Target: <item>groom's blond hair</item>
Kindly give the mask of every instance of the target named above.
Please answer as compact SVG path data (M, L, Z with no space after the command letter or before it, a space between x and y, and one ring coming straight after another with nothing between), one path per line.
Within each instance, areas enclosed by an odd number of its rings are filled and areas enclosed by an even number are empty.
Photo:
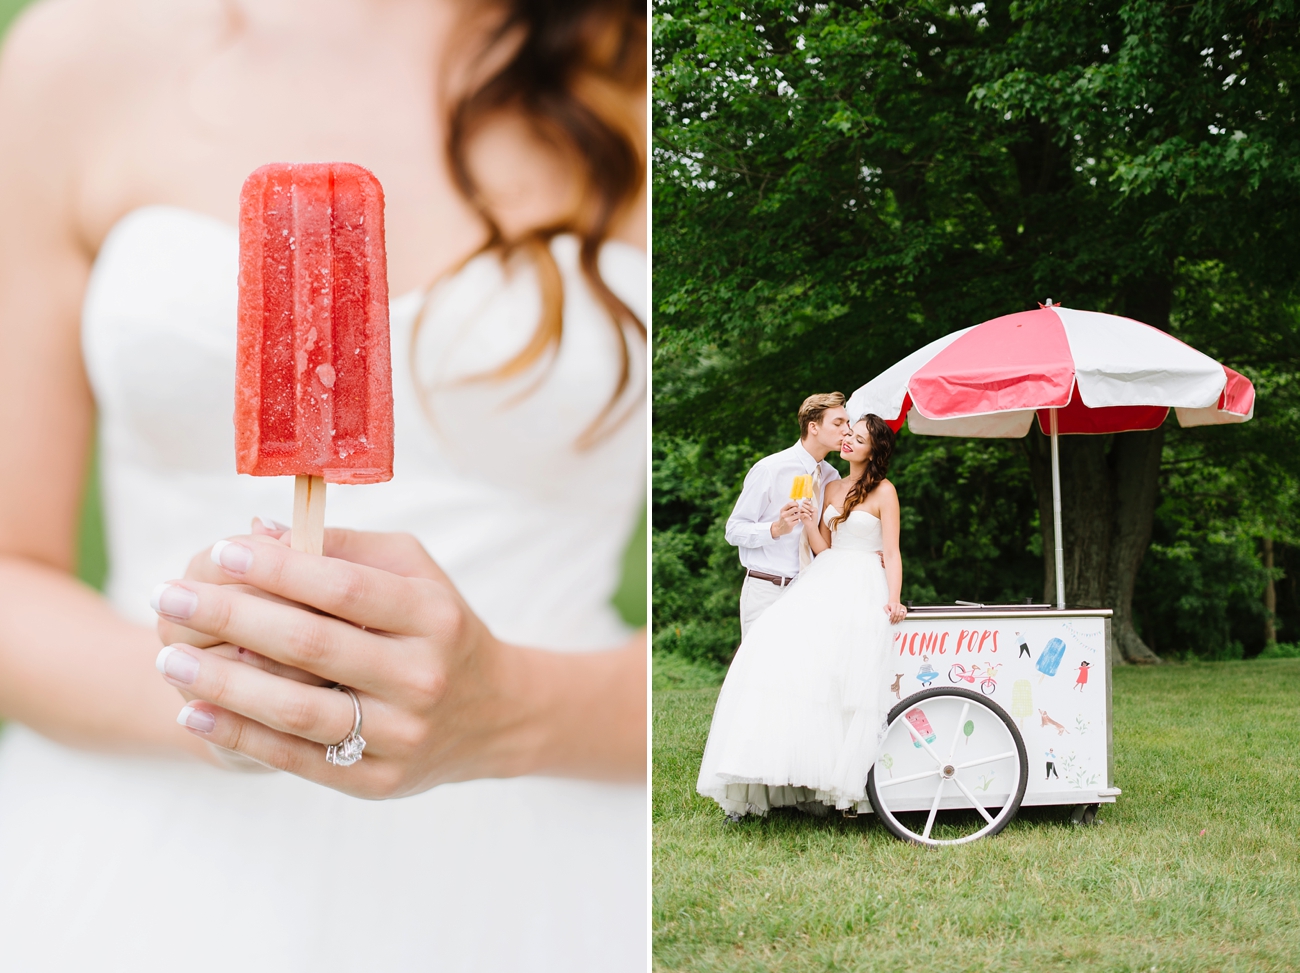
M845 406L845 396L839 392L812 394L804 400L798 412L801 440L807 437L809 425L814 422L820 423L825 412L831 409Z

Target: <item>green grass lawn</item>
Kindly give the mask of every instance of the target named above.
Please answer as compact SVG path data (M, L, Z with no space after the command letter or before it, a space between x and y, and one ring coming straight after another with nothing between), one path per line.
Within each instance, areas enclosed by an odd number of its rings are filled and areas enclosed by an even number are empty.
M787 810L725 826L718 806L694 794L695 780L716 694L709 671L656 658L654 709L654 946L656 969L703 971L1044 971L1275 971L1300 970L1300 659L1120 668L1114 674L1115 783L1125 791L1115 805L1104 805L1094 827L1072 827L1063 808L1025 809L1002 835L959 848L930 850L898 842L871 817L815 819Z

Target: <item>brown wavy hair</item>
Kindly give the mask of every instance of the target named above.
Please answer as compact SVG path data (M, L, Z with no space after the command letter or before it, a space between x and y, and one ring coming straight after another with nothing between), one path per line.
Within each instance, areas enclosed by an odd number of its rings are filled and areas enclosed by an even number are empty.
M854 508L863 503L872 492L885 480L895 445L895 434L882 418L877 415L868 413L859 420L866 423L871 450L863 475L849 488L844 501L844 509L828 524L834 531L847 518Z
M497 368L462 381L505 380L523 374L548 355L553 363L563 334L563 282L549 245L555 236L569 232L580 239L580 267L587 284L608 312L623 352L617 385L606 409L577 438L580 450L594 445L628 416L636 404L610 419L609 411L622 399L631 381L631 341L646 339L646 325L608 288L598 271L599 252L617 218L634 202L644 183L647 160L620 107L627 92L646 85L646 6L640 0L508 0L488 8L497 19L477 53L477 64L492 65L448 106L447 158L456 186L487 226L488 239L475 255L495 251L505 260L518 253L531 261L537 270L543 307L535 334L517 355ZM474 137L488 125L505 117L522 118L538 138L570 161L580 177L580 200L560 219L509 237L504 233L472 171L467 154Z

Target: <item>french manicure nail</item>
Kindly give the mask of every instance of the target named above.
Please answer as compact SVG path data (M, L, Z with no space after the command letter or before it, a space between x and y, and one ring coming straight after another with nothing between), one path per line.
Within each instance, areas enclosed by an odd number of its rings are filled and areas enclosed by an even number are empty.
M215 719L213 715L205 711L196 709L193 705L185 705L177 717L177 723L203 733L209 733L215 726Z
M238 543L222 540L213 545L210 556L213 562L224 569L233 573L244 573L252 566L253 554L251 549Z
M263 528L270 531L279 532L290 529L289 525L285 525L272 518L259 516L257 519Z
M155 587L151 595L150 604L155 612L182 620L188 619L198 607L198 596L194 592L171 583L164 582Z
M172 645L163 646L155 661L155 665L159 672L182 684L188 685L193 683L197 677L200 665L199 661L192 656Z

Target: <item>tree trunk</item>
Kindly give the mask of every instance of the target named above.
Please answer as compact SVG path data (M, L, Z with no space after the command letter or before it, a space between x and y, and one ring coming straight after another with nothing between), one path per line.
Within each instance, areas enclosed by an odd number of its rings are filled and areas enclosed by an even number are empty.
M1161 660L1134 630L1132 601L1136 577L1151 539L1164 429L1101 436L1073 435L1059 438L1065 594L1067 605L1074 607L1107 607L1112 609L1112 661L1157 662ZM1044 565L1044 601L1056 603L1050 437L1039 430L1035 422L1025 443L1039 504ZM1172 295L1171 285L1163 278L1149 278L1137 282L1126 292L1124 312L1132 317L1167 331Z
M1060 436L1059 440L1065 587L1067 603L1074 607L1104 607L1106 570L1112 530L1112 487L1107 469L1106 448L1110 436ZM1031 466L1039 500L1044 557L1044 601L1056 604L1050 437L1039 431L1035 422L1030 435Z
M1137 573L1150 542L1164 432L1159 429L1148 432L1122 433L1109 436L1063 436L1059 437L1065 595L1069 607L1106 607L1112 609L1112 662L1160 662L1159 657L1145 644L1133 626L1132 599ZM1035 422L1025 443L1039 504L1044 570L1044 602L1056 604L1050 437L1039 430Z
M1116 651L1129 661L1155 663L1161 660L1134 629L1132 605L1136 577L1151 539L1154 511L1158 494L1158 479L1164 436L1163 427L1151 431L1117 434L1110 456L1115 492L1114 530L1108 565L1108 585L1106 604L1113 609L1112 632Z
M1264 566L1269 573L1264 594L1265 614L1264 631L1266 647L1276 643L1276 588L1272 573L1274 566L1274 543L1271 537L1265 536L1263 540L1263 560Z

